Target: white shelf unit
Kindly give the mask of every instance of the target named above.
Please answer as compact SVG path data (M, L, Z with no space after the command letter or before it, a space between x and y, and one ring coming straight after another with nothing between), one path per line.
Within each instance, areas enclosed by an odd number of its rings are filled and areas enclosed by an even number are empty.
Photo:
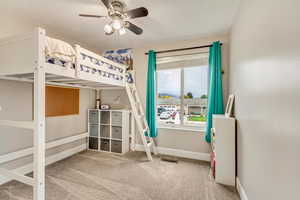
M236 120L235 118L225 117L225 115L213 115L213 127L211 132L212 134L212 149L215 156L215 178L216 182L222 184L231 186L235 186L236 174L236 133L235 135Z
M110 110L88 109L88 129L89 135L88 144L89 150L108 152L114 153L123 154L129 151L129 134L130 116L130 112L127 110Z

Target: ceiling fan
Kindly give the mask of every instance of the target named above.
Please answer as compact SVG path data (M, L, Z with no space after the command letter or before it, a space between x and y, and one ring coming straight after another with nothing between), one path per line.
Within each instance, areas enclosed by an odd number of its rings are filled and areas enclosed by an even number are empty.
M142 7L130 10L125 10L126 5L122 2L118 0L101 0L103 4L104 4L108 11L108 16L95 15L83 14L79 14L79 16L83 17L104 18L108 18L112 20L109 23L104 26L104 31L106 35L111 35L115 32L118 31L120 35L122 35L126 33L126 29L127 29L138 35L142 34L144 30L139 27L128 21L128 20L136 18L145 17L148 15L148 11L146 8Z

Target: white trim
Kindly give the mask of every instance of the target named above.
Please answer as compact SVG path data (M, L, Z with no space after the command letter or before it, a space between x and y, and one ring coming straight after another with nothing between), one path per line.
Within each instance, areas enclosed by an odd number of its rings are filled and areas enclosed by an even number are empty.
M83 151L87 149L87 145L86 144L82 144L82 145L69 149L59 153L53 155L46 158L46 165L50 165L51 164L69 157L73 155ZM13 170L12 171L16 173L23 174L27 174L33 171L33 164L31 163ZM0 185L4 184L12 180L11 178L3 177L5 176L0 176Z
M7 126L14 127L18 128L29 129L33 130L34 128L34 122L32 121L21 121L5 120L0 120L0 126Z
M88 132L85 133L65 138L51 142L47 143L46 145L46 149L48 149L62 145L76 141L88 137Z
M176 130L187 131L201 133L201 134L205 133L205 129L204 128L196 127L179 126L171 126L163 125L159 124L158 127L158 129L165 129Z
M240 199L243 200L248 200L248 198L246 194L245 190L242 185L238 177L236 179L236 188L240 196Z
M10 161L15 160L22 157L28 156L33 154L33 147L32 147L30 148L29 148L14 152L3 155L0 156L0 164L5 163ZM73 142L88 137L88 133L84 133L82 134L69 137L68 137L50 142L49 141L46 145L46 149L50 149L58 146Z
M197 160L205 161L210 162L210 154L208 153L204 153L188 151L176 149L167 148L161 147L157 147L158 153L161 154L167 155L180 157L183 158L187 158ZM139 144L136 144L135 149L137 151L144 151L144 146Z

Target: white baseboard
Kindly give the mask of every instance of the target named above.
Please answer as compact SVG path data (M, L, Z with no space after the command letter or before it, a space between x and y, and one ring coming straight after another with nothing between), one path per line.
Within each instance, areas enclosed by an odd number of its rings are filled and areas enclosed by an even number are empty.
M87 145L86 144L82 144L82 145L72 148L56 154L50 156L46 158L46 165L49 165L56 162L64 159L78 153L87 149ZM33 171L33 164L31 163L13 170L14 172L25 175ZM12 180L8 178L3 176L0 176L0 185L4 184L10 181Z
M161 147L157 147L158 151L158 153L166 155L174 156L179 157L192 159L197 160L206 161L210 162L210 154L208 153L204 153L188 151L176 149L167 148ZM144 151L144 146L139 144L136 144L135 149L137 151Z
M240 199L243 200L248 200L248 198L244 189L238 177L236 179L236 187L238 192L240 196Z

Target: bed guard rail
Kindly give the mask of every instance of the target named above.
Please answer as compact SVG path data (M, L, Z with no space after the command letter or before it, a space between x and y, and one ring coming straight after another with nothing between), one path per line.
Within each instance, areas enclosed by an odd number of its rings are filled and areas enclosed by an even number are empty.
M75 68L76 72L76 76L80 77L81 67L86 67L90 68L96 72L101 73L104 75L107 75L107 77L110 77L110 75L117 80L122 81L125 86L126 78L126 70L127 66L112 61L102 56L90 51L83 48L79 45L75 45L76 57L76 63Z

